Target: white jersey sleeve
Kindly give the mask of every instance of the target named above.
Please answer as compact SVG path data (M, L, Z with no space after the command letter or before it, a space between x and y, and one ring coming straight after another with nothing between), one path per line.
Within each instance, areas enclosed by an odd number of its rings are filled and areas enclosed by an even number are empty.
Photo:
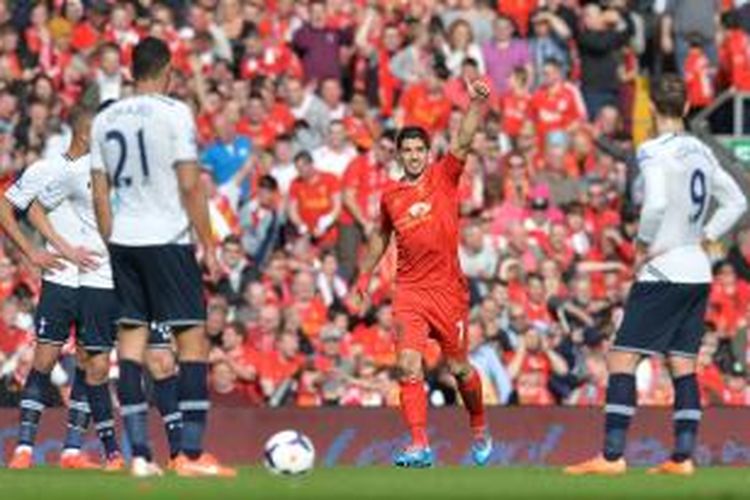
M747 209L747 201L745 196L738 185L732 177L719 166L714 172L713 183L713 194L719 205L718 208L706 225L704 231L706 238L713 241L717 240L734 226Z
M646 243L652 243L662 223L669 201L668 197L666 172L647 152L641 152L639 162L641 167L644 199L640 217L638 239Z
M27 167L22 174L5 192L5 198L19 210L27 210L34 200L57 178L59 171L59 166L54 161L40 160Z
M174 160L176 163L198 161L197 132L195 122L190 109L186 106L180 106L173 115L172 139L174 146Z

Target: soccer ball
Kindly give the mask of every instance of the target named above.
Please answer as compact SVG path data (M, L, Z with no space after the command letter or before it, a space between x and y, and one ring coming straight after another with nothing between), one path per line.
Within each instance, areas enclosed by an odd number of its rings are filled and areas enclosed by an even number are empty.
M313 468L315 456L314 446L309 438L296 430L285 430L275 434L266 442L264 450L264 464L271 473L282 475L298 475L307 473Z

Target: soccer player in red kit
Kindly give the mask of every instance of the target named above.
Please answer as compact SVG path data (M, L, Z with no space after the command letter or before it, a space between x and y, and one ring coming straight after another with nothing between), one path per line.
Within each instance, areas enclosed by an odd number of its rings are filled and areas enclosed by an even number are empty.
M401 374L401 410L411 434L411 444L394 456L394 464L401 467L431 467L435 461L426 433L427 399L422 366L424 353L429 336L437 340L451 372L456 378L464 404L469 414L473 438L472 455L476 465L485 465L490 458L492 446L485 421L480 378L468 361L466 332L469 300L467 285L458 261L459 225L459 205L458 186L473 139L482 119L482 109L490 94L488 85L480 79L468 85L471 102L452 141L449 154L428 167L430 144L428 133L420 127L406 127L400 131L397 140L398 158L404 172L402 179L389 184L382 195L380 225L371 236L356 287L357 300L362 301L367 293L371 274L388 246L391 236L395 236L398 253L394 314L396 320L398 364Z

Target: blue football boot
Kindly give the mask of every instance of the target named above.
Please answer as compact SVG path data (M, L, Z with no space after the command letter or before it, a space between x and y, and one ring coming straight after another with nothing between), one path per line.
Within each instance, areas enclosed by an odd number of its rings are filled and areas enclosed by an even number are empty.
M435 461L434 453L432 451L429 447L412 447L410 446L396 453L394 456L393 462L395 466L405 468L429 468L433 466Z

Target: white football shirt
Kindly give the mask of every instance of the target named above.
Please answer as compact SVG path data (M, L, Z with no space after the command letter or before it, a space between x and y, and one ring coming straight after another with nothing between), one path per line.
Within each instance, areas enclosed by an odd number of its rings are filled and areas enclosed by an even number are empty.
M45 187L52 183L69 168L69 163L64 156L57 156L52 158L41 160L33 163L27 167L19 178L5 191L5 198L13 205L20 210L26 211L35 199L44 191ZM82 224L76 215L70 203L64 201L48 213L48 217L53 227L61 237L73 243L80 233ZM78 268L70 262L63 260L64 268L60 270L44 270L42 277L45 281L68 287L78 288L79 284L79 275ZM47 242L47 249L53 252L57 251Z
M198 161L195 124L190 108L183 103L158 94L148 94L126 98L108 107L95 118L92 130L91 170L106 171L114 191L112 243L127 246L148 246L190 242L190 223L182 202L175 169L180 162Z
M637 157L643 180L643 200L638 239L649 245L649 253L654 256L644 267L638 277L638 281L659 281L679 283L710 283L712 279L710 261L700 245L704 237L714 241L731 229L747 208L745 196L735 181L720 165L711 150L699 140L691 135L669 133L645 143L639 148ZM706 223L711 198L718 202L718 208Z
M107 249L98 229L93 203L91 187L91 156L87 154L69 162L66 168L47 184L39 196L40 203L46 208L53 211L63 203L69 203L75 215L79 221L80 232L72 239L67 240L75 246L82 246L97 253L99 266L93 271L79 271L79 284L83 287L110 289L114 287L110 262Z

